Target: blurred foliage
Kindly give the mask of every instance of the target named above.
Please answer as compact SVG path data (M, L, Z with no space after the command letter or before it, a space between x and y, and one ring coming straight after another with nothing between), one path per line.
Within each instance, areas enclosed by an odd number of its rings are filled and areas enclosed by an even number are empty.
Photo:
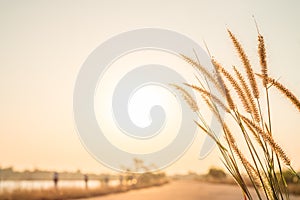
M300 184L300 180L299 179L293 172L289 171L283 171L283 175L285 179L288 184L290 183L291 185L291 183L296 184ZM300 175L299 171L298 174L299 175ZM277 174L278 176L280 175L278 174Z
M226 178L226 174L222 169L214 168L210 168L208 173L207 175L211 177L219 179Z

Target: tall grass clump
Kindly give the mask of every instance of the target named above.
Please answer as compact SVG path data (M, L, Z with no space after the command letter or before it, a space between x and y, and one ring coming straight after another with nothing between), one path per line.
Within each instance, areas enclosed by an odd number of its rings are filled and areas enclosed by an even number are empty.
M227 29L229 36L237 55L240 59L242 68L233 67L232 73L224 67L213 57L211 57L211 62L214 67L214 72L207 71L198 61L183 55L182 58L198 70L205 78L206 82L210 82L210 86L205 86L198 77L199 84L193 85L185 82L184 86L175 85L175 88L179 90L193 111L198 114L199 120L195 121L196 125L204 132L214 140L222 156L222 161L227 169L241 189L244 199L265 199L270 200L289 199L289 194L286 182L283 173L283 169L289 169L292 173L296 174L292 167L292 163L290 159L283 149L273 136L276 131L272 129L271 111L269 91L274 88L284 95L296 108L300 113L300 102L294 94L282 84L275 79L269 76L268 71L267 57L264 39L258 30L258 56L261 70L259 73L255 73L252 65L242 45L232 31ZM184 87L189 87L199 93L203 101L217 119L222 128L223 136L219 138L215 132L208 126L202 113L198 102L190 95ZM231 118L224 120L222 115L225 111ZM212 87L216 88L220 95L217 95L212 92ZM249 191L249 187L254 188L254 193ZM243 140L236 140L239 136ZM258 81L262 81L261 85Z

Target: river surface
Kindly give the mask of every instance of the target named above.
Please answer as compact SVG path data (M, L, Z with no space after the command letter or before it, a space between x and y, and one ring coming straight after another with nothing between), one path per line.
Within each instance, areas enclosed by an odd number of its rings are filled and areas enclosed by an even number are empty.
M11 191L19 189L30 189L28 190L35 189L47 189L55 187L53 181L7 181L9 180L2 181L4 180L0 181L0 192L7 191ZM68 181L66 180L62 180L58 182L58 187L61 188L75 188L73 187L80 188L85 188L85 182L82 180L72 180ZM91 180L89 181L88 182L88 187L91 188L101 187L101 182L97 180ZM110 186L115 186L119 184L119 180L111 180L109 183Z

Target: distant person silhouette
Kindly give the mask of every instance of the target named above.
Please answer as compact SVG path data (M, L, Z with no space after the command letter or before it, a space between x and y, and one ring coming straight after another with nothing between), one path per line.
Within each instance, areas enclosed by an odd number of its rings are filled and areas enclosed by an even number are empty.
M105 176L104 180L105 184L105 186L108 186L109 184L109 176Z
M123 185L123 176L121 174L119 177L119 185Z
M86 189L88 189L88 175L86 174L84 174L84 180Z
M55 189L57 189L58 182L59 178L59 176L57 172L54 172L53 176L53 180Z

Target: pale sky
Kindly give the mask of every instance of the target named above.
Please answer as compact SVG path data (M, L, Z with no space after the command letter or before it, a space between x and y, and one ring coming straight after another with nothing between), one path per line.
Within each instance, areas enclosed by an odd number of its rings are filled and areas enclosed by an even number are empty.
M73 93L75 81L82 64L89 54L100 44L111 37L122 32L145 27L156 27L170 29L188 36L203 45L203 39L207 43L212 54L225 66L240 65L226 32L226 27L231 29L243 44L254 64L258 66L258 61L256 57L257 34L252 15L254 15L265 38L271 75L277 78L292 90L300 98L299 60L300 52L300 2L296 0L292 1L261 1L257 0L241 1L215 1L187 0L183 1L161 0L142 1L138 0L119 1L115 0L85 1L5 1L1 0L0 5L0 110L0 167L13 166L19 170L36 168L62 170L73 170L80 169L87 172L109 172L110 170L100 164L91 157L81 144L76 132L75 124L73 118ZM275 93L272 100L275 137L282 145L292 159L296 169L300 169L299 146L300 136L299 128L300 114L282 96ZM208 167L221 165L217 149L207 158L203 160L198 160L199 149L203 138L202 133L194 142L189 151L179 160L174 164L166 169L170 173L190 170L204 173Z

